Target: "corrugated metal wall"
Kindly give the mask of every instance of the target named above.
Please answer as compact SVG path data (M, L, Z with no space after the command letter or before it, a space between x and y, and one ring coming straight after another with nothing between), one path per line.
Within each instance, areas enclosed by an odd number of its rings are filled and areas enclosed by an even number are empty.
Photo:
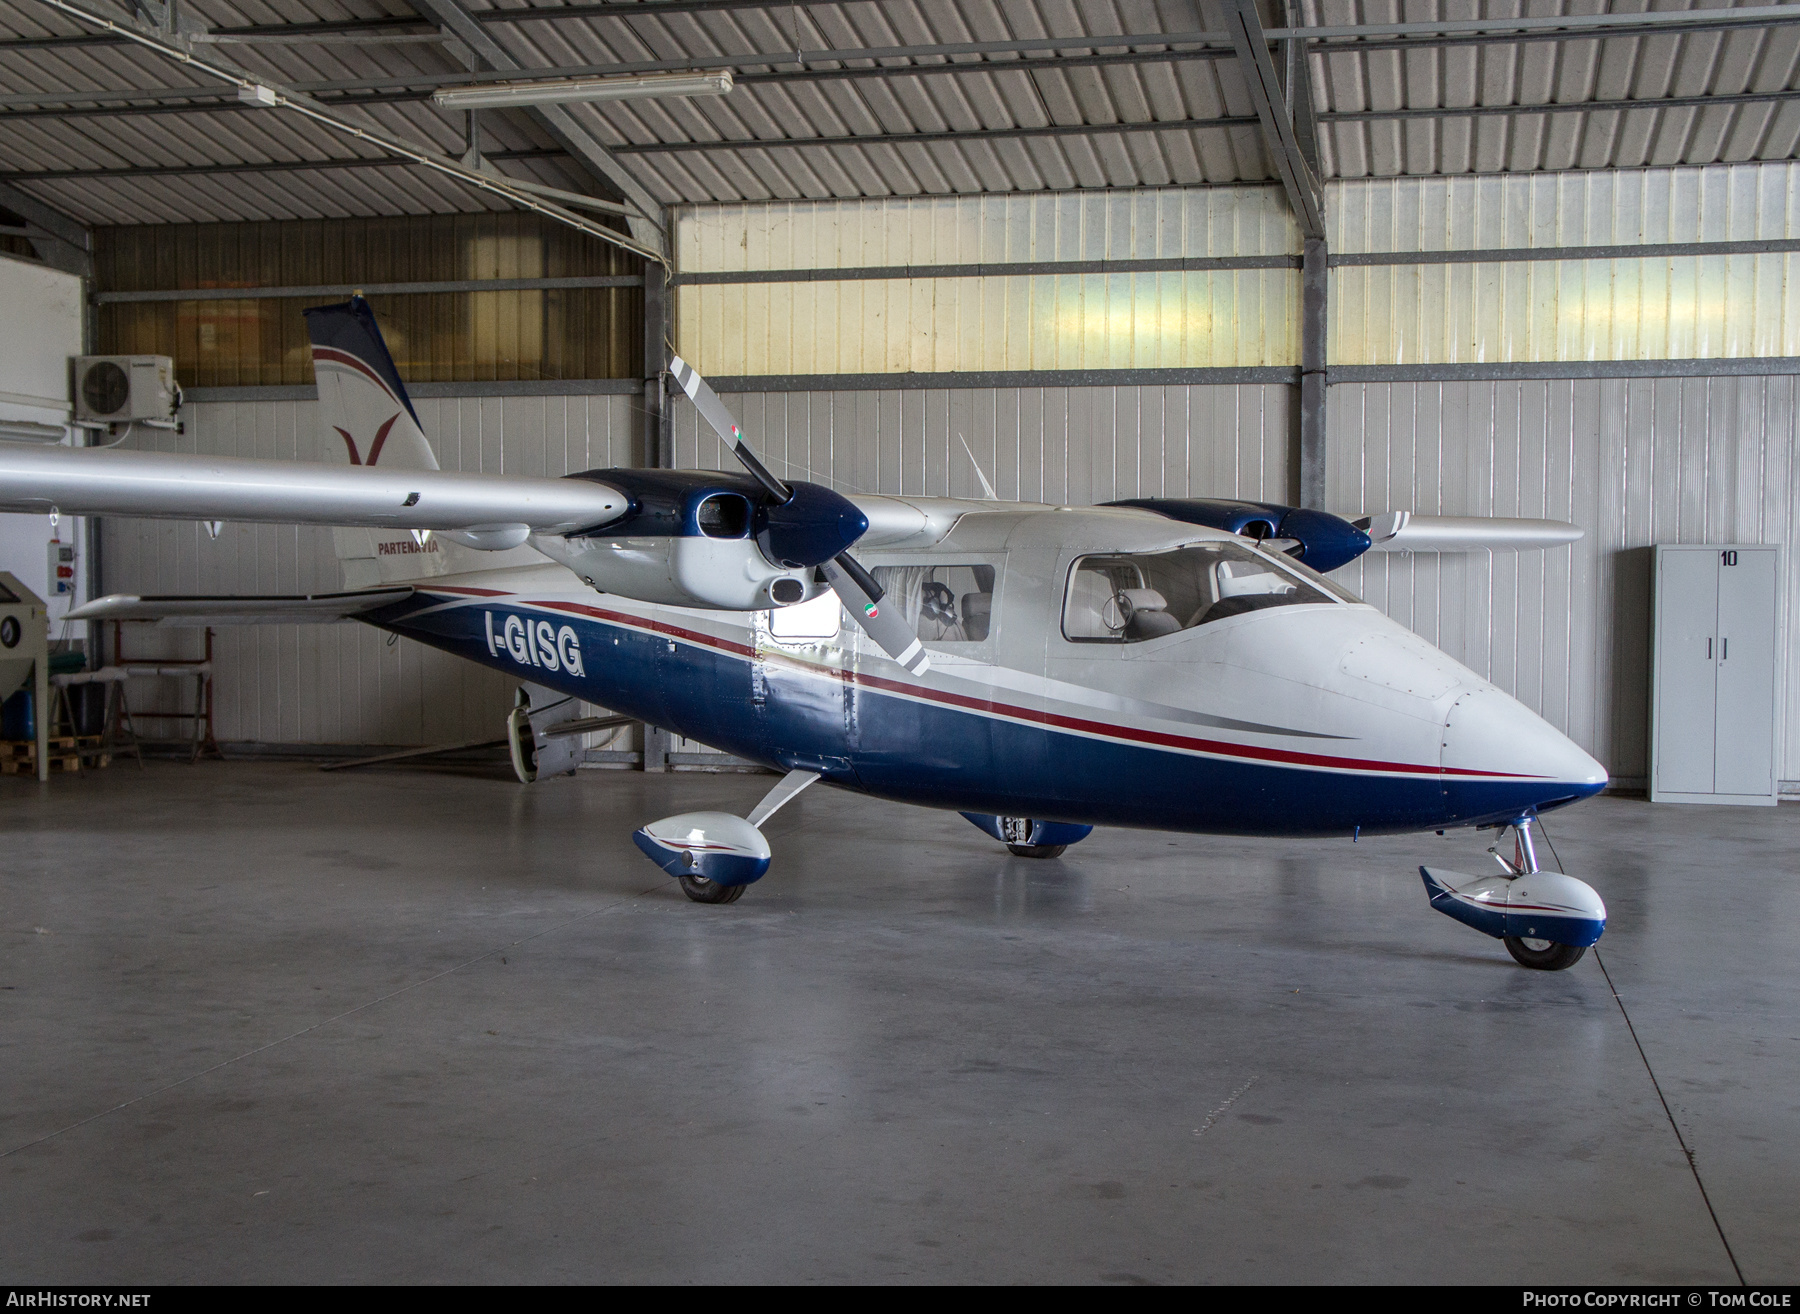
M101 228L95 231L96 287L117 293L196 289L349 286L447 280L636 275L637 260L561 225L518 212ZM633 377L642 374L642 289L614 288L375 294L370 299L398 366L410 382ZM310 348L300 309L310 300L250 299L112 302L99 305L96 327L101 354L169 354L185 387L311 384L313 378Z
M1403 508L1429 513L1516 515L1570 520L1587 531L1579 545L1548 552L1406 556L1373 554L1340 573L1371 602L1526 702L1592 752L1619 778L1646 775L1651 544L1755 541L1782 544L1787 553L1782 628L1788 654L1800 651L1800 476L1800 378L1777 376L1699 379L1526 381L1335 386L1330 395L1327 496L1335 510ZM1800 779L1800 681L1787 678L1789 661L1782 663L1785 746L1778 768L1783 780Z
M402 639L389 646L383 635L360 624L218 627L215 642L215 733L220 740L281 744L423 744L492 736L511 703L513 683L494 673ZM121 593L295 593L342 588L343 580L328 529L231 524L213 541L199 523L113 519L104 521L104 588ZM443 469L549 475L605 466L641 464L641 420L628 396L419 400L415 404ZM186 435L162 435L135 445L160 450L292 460L320 459L316 403L283 401L256 403L192 403L185 408ZM199 656L203 632L127 625L124 640L130 655ZM169 710L189 693L166 682L136 681L129 692L135 709ZM186 732L170 722L163 731Z
M1779 356L1800 354L1800 296L1790 283L1800 255L1760 254L1639 259L1403 265L1332 270L1328 359L1336 365ZM1800 229L1800 164L1783 163L1586 173L1385 179L1334 184L1327 189L1332 253L1399 252L1733 241L1794 236Z
M676 297L677 347L704 372L721 375L1247 366L1292 363L1299 350L1292 313L1299 275L1289 268L1214 272L1014 275L685 286ZM1263 187L958 197L682 208L675 223L677 264L682 273L1288 254L1299 251L1297 233L1278 192Z
M964 440L1001 497L1079 505L1162 492L1280 500L1288 495L1292 390L1284 386L1095 387L734 394L726 398L748 437L776 472L809 478L852 492L981 497L982 491ZM685 403L675 413L677 463L686 468L730 468L735 460Z

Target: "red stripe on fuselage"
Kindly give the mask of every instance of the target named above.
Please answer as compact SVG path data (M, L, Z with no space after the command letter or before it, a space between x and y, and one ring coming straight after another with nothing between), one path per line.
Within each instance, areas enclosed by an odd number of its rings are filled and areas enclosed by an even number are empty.
M820 667L780 658L781 663L813 675L848 682L889 693L1059 729L1168 748L1289 765L1370 772L1514 779L1548 779L1511 773L1339 757L1221 741L1119 725L948 692L878 676ZM555 600L521 601L517 604L570 613L658 633L748 659L757 656L753 647L664 622L573 602ZM434 586L433 592L455 591Z

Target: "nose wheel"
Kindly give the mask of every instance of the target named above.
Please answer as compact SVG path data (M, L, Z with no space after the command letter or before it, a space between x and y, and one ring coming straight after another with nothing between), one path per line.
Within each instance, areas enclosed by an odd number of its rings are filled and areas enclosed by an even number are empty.
M1596 890L1562 872L1545 872L1538 867L1532 833L1535 815L1529 812L1509 823L1515 840L1512 860L1502 855L1497 844L1490 849L1504 874L1479 878L1456 872L1420 867L1431 907L1483 933L1501 939L1511 956L1523 967L1543 971L1562 971L1574 966L1604 931L1607 912Z
M699 903L721 905L733 903L739 899L748 888L747 884L725 885L699 875L683 875L678 877L678 882L684 894L690 899Z
M1551 971L1565 970L1580 961L1586 953L1586 947L1558 943L1548 940L1530 937L1504 936L1502 940L1509 953L1522 966L1538 970Z

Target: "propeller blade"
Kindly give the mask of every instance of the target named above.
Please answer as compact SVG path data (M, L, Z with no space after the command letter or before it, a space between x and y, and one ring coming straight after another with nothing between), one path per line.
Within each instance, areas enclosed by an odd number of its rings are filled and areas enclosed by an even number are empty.
M678 356L671 356L670 370L678 385L694 404L701 415L725 442L732 444L736 457L777 503L784 503L791 497L791 489L768 470L744 441L741 429L718 395L694 368Z
M897 608L879 606L886 594L881 585L846 551L819 567L828 583L860 626L879 647L914 676L922 675L930 666L929 656L916 636L906 624Z

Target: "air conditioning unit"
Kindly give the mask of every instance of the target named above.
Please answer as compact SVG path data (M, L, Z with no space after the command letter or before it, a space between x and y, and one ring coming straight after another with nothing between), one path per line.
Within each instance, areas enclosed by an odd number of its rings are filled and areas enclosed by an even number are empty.
M181 391L175 379L173 360L165 355L136 355L128 356L87 356L75 358L75 413L78 421L119 422L172 420L181 403Z

